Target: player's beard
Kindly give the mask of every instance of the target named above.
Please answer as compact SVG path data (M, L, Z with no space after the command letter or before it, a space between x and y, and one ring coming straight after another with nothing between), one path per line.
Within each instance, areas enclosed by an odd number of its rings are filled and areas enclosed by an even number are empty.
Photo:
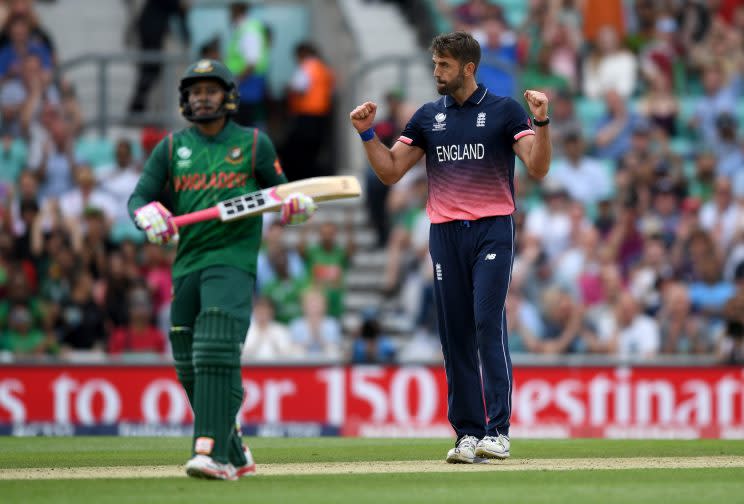
M221 120L225 115L221 105L216 107L215 108L211 102L206 110L202 107L198 115L194 113L192 115L191 122L206 124L217 121Z
M461 68L460 71L456 77L447 83L443 83L437 82L437 90L440 95L450 95L454 94L457 90L464 86L464 69Z

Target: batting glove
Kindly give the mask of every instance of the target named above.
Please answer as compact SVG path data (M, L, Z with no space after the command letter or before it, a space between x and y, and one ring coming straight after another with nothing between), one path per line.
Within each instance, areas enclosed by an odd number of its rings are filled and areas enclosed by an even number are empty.
M145 232L149 242L157 244L165 244L178 239L178 230L176 226L173 222L171 213L159 202L151 202L134 211L136 225Z
M283 200L281 211L281 223L285 225L294 225L304 223L315 213L317 206L312 197L306 195L301 193L292 193Z

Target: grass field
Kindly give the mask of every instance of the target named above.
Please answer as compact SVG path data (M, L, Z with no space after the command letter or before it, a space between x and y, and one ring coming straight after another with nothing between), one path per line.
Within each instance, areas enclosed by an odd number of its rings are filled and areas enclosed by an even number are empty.
M188 479L180 467L187 459L188 440L183 438L113 438L97 437L35 438L0 438L0 502L29 504L46 503L177 503L222 504L234 502L301 503L456 503L462 502L553 503L744 503L744 442L717 440L679 441L540 440L514 440L510 461L470 466L444 464L443 459L451 441L440 439L373 439L321 438L309 439L259 438L247 440L259 465L259 475L236 482L217 482Z

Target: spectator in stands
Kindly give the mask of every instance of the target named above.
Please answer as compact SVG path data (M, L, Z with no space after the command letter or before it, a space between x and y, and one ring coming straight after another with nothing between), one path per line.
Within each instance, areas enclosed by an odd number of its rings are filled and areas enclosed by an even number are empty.
M111 334L115 328L122 327L126 325L129 316L128 307L128 294L133 285L139 280L138 272L127 271L125 263L121 253L118 251L114 251L107 256L108 263L105 282L105 290L103 294L103 299L102 308L105 314L105 328L107 334Z
M9 318L14 308L23 307L27 310L24 314L18 313L19 317L23 315L24 321L27 314L30 318L30 328L48 329L48 320L43 301L33 293L32 286L26 271L19 267L19 263L8 263L5 294L0 302L0 331L11 329L11 322ZM20 325L12 329L16 331L21 329Z
M9 0L5 2L6 14L1 23L2 27L0 30L0 47L7 45L10 41L10 36L8 28L9 21L16 17L24 17L28 19L31 30L30 35L32 40L44 46L52 56L52 60L56 62L56 52L54 48L54 42L46 29L44 29L39 21L39 17L34 9L34 0Z
M557 257L552 281L561 288L569 290L574 297L586 304L591 304L590 300L585 298L581 279L584 272L599 269L600 235L595 226L584 226L578 232L571 245Z
M665 74L660 73L652 75L648 79L649 85L646 92L640 99L638 103L638 113L658 130L662 131L666 136L671 137L677 135L677 123L679 111L679 102L672 89L672 82Z
M396 349L392 340L386 335L382 331L379 319L379 314L374 310L368 309L363 312L362 321L352 341L351 360L352 364L388 364L394 361L396 353Z
M5 121L5 115L3 112L3 123L0 127L0 161L2 168L0 171L0 191L3 201L0 202L1 205L10 199L21 172L26 165L27 153L27 149L25 144L17 135L12 132L10 127ZM0 98L0 108L2 105L2 98Z
M44 80L44 76L41 72L40 59L36 54L26 54L21 61L19 75L5 80L0 89L0 107L2 107L3 126L12 136L26 140L30 138L32 125L38 121L43 102L44 103L58 104L60 100L57 88L52 84Z
M716 145L719 140L715 122L719 115L735 110L738 96L741 77L730 78L726 76L722 61L710 61L703 69L703 80L704 96L700 97L696 104L694 114L690 121L689 126L701 139L707 145Z
M34 323L30 309L22 303L16 303L11 306L7 318L7 328L0 332L0 350L7 350L13 353L15 358L27 358L56 353L57 347L55 340L47 335L41 326Z
M604 317L611 315L620 294L625 291L625 287L621 270L608 253L606 247L603 247L600 256L599 264L596 271L590 272L595 275L596 281L591 286L591 295L587 297L587 291L584 292L584 299L591 298L592 302L586 302L587 306L586 318L592 326L596 328L598 321Z
M690 183L689 192L690 196L697 199L702 203L708 202L713 196L716 177L717 162L716 155L709 149L702 147L693 154L695 165L695 172Z
M409 257L411 233L415 222L423 210L427 197L428 185L423 167L414 167L391 189L386 203L390 219L393 225L386 249L387 258L383 288L385 294L391 296L399 293L403 280L405 280L407 263Z
M662 301L661 297L665 282L671 280L674 274L673 269L667 258L668 254L667 244L662 236L658 234L653 234L645 236L643 254L638 262L629 271L628 290L638 302L641 309L646 313L653 316L659 310Z
M59 90L61 95L61 102L60 104L62 116L68 123L73 135L77 138L82 134L84 121L82 108L78 100L75 86L69 81L62 79L59 86Z
M51 104L46 104L43 108L40 121L42 128L37 139L31 138L31 148L32 154L29 158L29 164L36 172L37 176L41 182L39 193L42 202L51 197L56 198L65 193L74 189L73 176L73 168L75 164L74 153L74 140L70 127L61 115L59 108ZM39 150L34 147L35 141L41 143Z
M584 334L587 329L584 322L584 311L582 306L573 300L570 293L566 290L559 287L550 287L542 293L541 308L543 323L543 330L539 338L529 339L528 335L532 335L530 331L523 332L525 346L530 352L544 354L581 353L585 351Z
M642 255L644 236L637 224L639 218L643 213L639 206L638 198L634 193L630 193L628 197L622 201L621 206L618 211L617 218L605 242L608 248L608 254L620 265L623 276L627 275L629 269Z
M319 239L316 244L309 244L306 236L310 226L305 226L301 234L301 240L298 246L298 252L304 260L309 280L312 284L324 292L327 300L327 311L330 316L338 318L342 316L344 311L345 275L349 267L356 248L354 236L353 213L346 213L346 243L342 245L338 243L338 226L334 223L329 221L318 223L317 230Z
M591 350L601 353L606 353L627 359L641 359L646 360L654 358L660 350L660 337L658 324L655 319L644 314L640 310L637 302L630 293L620 293L615 305L612 314L607 314L599 319L597 329L597 337L590 346Z
M644 42L639 52L640 72L644 80L649 83L656 81L666 82L670 83L669 88L672 88L671 84L675 77L674 72L680 53L681 49L676 39L677 29L677 23L671 15L661 15L654 22L653 38Z
M548 176L566 189L571 199L578 201L585 205L592 205L609 197L612 191L612 182L606 169L599 161L586 155L586 151L581 132L577 131L567 132L563 138L564 144L563 148L564 156L556 160L551 168Z
M693 310L701 315L715 319L720 319L725 305L736 293L736 285L722 278L722 271L719 260L714 257L700 258L693 264L697 278L689 284L689 297Z
M79 272L74 281L69 301L62 305L56 325L59 341L62 346L62 353L64 354L80 350L98 353L105 349L107 336L105 332L104 315L102 311L93 300L93 278L86 272Z
M277 221L273 221L266 230L263 237L262 247L259 253L257 261L257 274L256 287L259 292L263 291L264 286L276 279L277 275L275 262L279 256L283 256L287 265L289 276L294 279L299 280L304 280L305 276L305 266L303 260L297 251L293 248L287 246L284 242L285 237L284 226Z
M717 171L719 175L726 176L733 180L736 175L740 172L744 172L744 150L738 141L737 134L738 123L736 117L730 112L720 114L716 119L717 143L713 147L718 159L718 166Z
M621 98L628 99L636 89L637 69L637 62L634 55L626 49L621 47L618 32L612 26L605 26L598 32L596 46L586 59L583 68L583 92L586 97L596 99L606 95L609 91L615 91Z
M270 63L270 45L267 26L251 12L252 6L243 2L233 2L230 6L230 12L231 32L224 60L225 64L235 77L240 98L238 111L234 118L236 122L242 125L264 127L266 120L267 80Z
M286 324L302 315L301 294L307 285L307 281L305 277L294 277L290 275L288 260L288 256L284 254L280 254L276 256L272 256L272 265L276 276L272 279L267 281L260 289L259 294L268 298L276 309L276 317L277 321Z
M550 67L553 72L567 81L569 90L573 93L579 90L579 56L582 45L581 32L574 25L580 22L575 18L581 14L571 9L566 9L572 2L563 1L564 10L545 35L548 44L551 48Z
M551 66L554 50L551 46L546 45L541 48L538 54L536 62L532 65L527 66L521 73L521 81L520 88L527 89L538 89L545 93L551 101L560 92L568 92L570 89L570 83L564 76L555 74Z
M75 174L76 188L61 194L59 202L62 215L66 222L81 222L86 209L93 208L102 211L109 225L120 214L119 207L123 205L117 202L110 194L98 188L91 166L85 162L75 166Z
M154 355L165 355L166 349L166 340L163 334L153 322L153 305L150 295L145 287L134 287L129 291L128 300L128 320L126 326L116 327L108 341L108 352L113 355L125 354Z
M598 157L617 161L630 147L632 133L639 121L636 114L628 109L625 98L614 90L609 90L604 96L607 114L597 126L596 130L594 155Z
M490 15L481 24L478 29L473 30L473 36L479 43L481 47L481 61L478 67L477 80L494 93L500 96L513 96L516 92L517 77L516 72L516 66L518 58L516 35L511 31L500 13Z
M570 132L582 131L582 124L576 116L573 98L570 93L564 91L557 93L556 97L552 99L551 124L551 135L553 146L553 155L555 159L562 158L565 154L563 148L565 141L566 134Z
M49 316L57 317L60 306L69 300L79 262L70 245L67 234L62 229L57 229L49 234L44 244L44 253L38 255L41 267L39 273L41 290L41 294L45 300L51 303L50 308L55 314Z
M679 193L679 189L669 179L663 179L655 183L652 189L652 199L651 208L640 217L638 225L642 229L654 229L654 234L659 236L667 247L674 242L676 233L682 216L681 199Z
M164 47L165 38L168 33L171 19L175 16L178 20L181 33L184 39L188 41L189 35L185 18L188 7L188 3L184 0L146 0L136 20L136 27L139 49L142 51L161 52ZM142 62L137 65L137 81L128 108L130 114L137 114L145 111L150 90L160 75L162 64L155 62Z
M544 204L532 209L528 213L525 225L525 245L533 241L539 245L539 249L544 250L549 260L555 259L568 246L571 229L571 223L569 215L569 198L565 187L562 183L549 177L543 180L542 187Z
M33 225L39 214L39 207L37 202L32 199L24 199L19 202L20 226L16 226L14 230L14 257L18 260L32 261L35 255L32 245L33 235L32 233Z
M79 260L80 267L89 272L96 281L102 280L105 276L108 264L107 255L114 250L114 245L109 239L110 226L102 210L95 207L88 207L84 211L79 221L74 221L68 224L68 231L73 241L73 249Z
M301 350L293 341L287 326L277 321L274 316L275 310L271 300L265 297L257 297L253 304L253 313L250 326L243 346L241 358L242 361L261 361L265 362L289 360L296 358L302 354Z
M115 160L113 164L96 168L95 175L102 190L114 197L117 202L125 201L132 192L140 175L140 164L134 160L132 149L132 142L126 138L122 138L117 141L115 148ZM125 207L117 215L117 219L128 219ZM122 207L125 205L118 205Z
M734 32L720 16L713 16L704 39L699 43L692 46L688 55L690 67L700 68L712 61L717 61L721 64L726 80L735 79L740 76L744 60L741 33Z
M738 226L738 221L744 216L743 211L736 202L733 196L731 181L726 177L720 176L715 179L714 190L712 199L703 205L700 210L699 217L701 227L713 235L714 240L722 247L726 248L731 241Z
M658 316L661 339L661 353L668 354L702 354L711 353L713 337L706 334L708 332L705 318L693 313L688 291L685 285L681 283L671 283L665 287L662 293L662 304Z
M221 42L221 38L219 34L215 36L206 42L199 48L198 53L200 59L209 59L220 60L222 57Z
M462 30L469 31L479 26L487 19L493 17L503 17L502 7L487 0L467 0L452 10L451 14L455 23L455 28Z
M527 345L532 346L542 338L543 330L543 322L539 311L523 294L521 288L515 289L515 284L512 282L505 304L510 354L531 352Z
M288 87L287 94L289 118L289 126L286 140L280 150L280 155L287 177L290 181L309 177L333 174L332 167L323 162L321 158L327 148L333 149L331 138L332 125L333 97L335 90L335 79L334 72L327 63L323 61L317 48L311 42L302 42L295 47L296 68Z
M594 44L601 38L604 31L611 29L616 37L624 36L625 18L625 10L623 0L604 0L600 2L585 1L581 2L584 38ZM644 0L647 4L655 2L653 0Z
M739 266L736 273L738 286L736 294L724 305L723 311L724 323L723 328L719 331L716 351L720 361L724 364L741 366L744 362L744 289L742 285L744 278L744 266Z
M4 78L11 78L20 77L23 58L29 54L36 54L41 61L42 73L46 83L51 82L52 60L52 55L47 47L32 37L30 20L25 16L17 15L10 18L7 23L9 43L0 48L0 76Z
M341 328L339 323L335 318L328 316L327 311L326 296L321 290L311 287L304 292L302 298L302 316L293 320L290 325L290 331L293 343L302 349L301 354L303 358L311 360L315 359L324 360L338 360L342 357L341 338Z

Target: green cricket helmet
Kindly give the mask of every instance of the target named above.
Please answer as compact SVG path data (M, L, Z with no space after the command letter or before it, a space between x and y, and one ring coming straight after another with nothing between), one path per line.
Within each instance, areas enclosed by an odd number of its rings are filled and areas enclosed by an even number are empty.
M232 73L222 62L211 59L202 59L188 66L180 81L179 90L180 97L179 101L181 114L190 122L209 122L227 115L231 115L237 112L239 97ZM188 98L188 88L195 82L204 79L213 79L219 81L225 91L225 98L222 104L213 115L195 117L191 108Z

